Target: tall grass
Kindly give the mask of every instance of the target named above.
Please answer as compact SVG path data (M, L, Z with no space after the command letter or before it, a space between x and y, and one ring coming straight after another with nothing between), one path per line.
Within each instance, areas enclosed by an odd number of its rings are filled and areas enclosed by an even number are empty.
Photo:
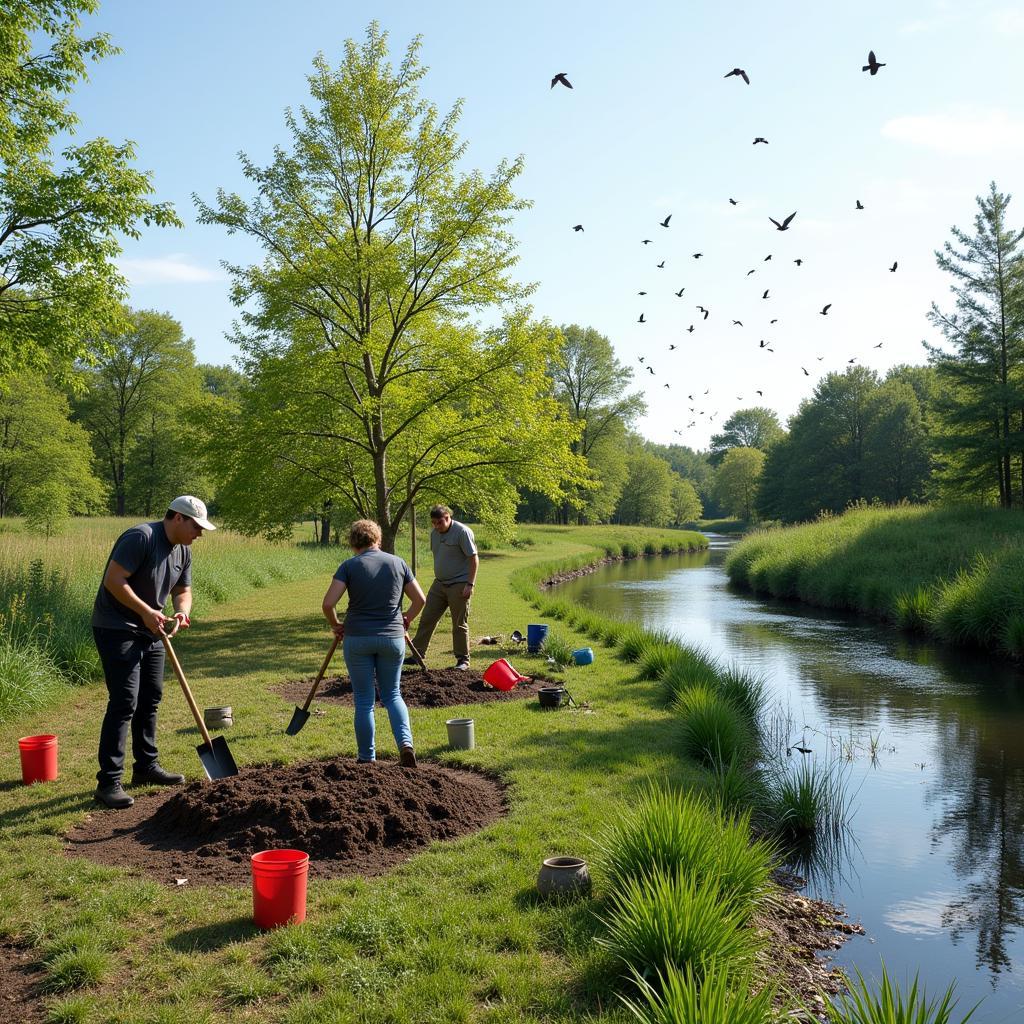
M644 1024L770 1024L774 1020L773 1005L777 990L774 985L763 985L755 992L757 982L750 969L736 969L733 965L715 962L709 965L701 977L690 968L681 969L670 964L664 974L659 972L654 983L635 973L633 977L643 1001L620 997L629 1010Z
M610 895L610 912L603 919L606 931L597 941L615 957L646 980L666 973L671 965L688 969L701 979L709 963L719 961L741 968L751 964L761 943L754 931L746 927L746 913L739 907L722 897L720 884L716 879L688 877L680 872L655 872L641 879L627 878Z
M783 836L798 840L818 832L829 832L836 834L848 826L851 817L850 794L846 775L837 762L820 762L803 757L790 766L779 768L769 773L767 803L768 817L777 833Z
M716 692L705 686L694 686L681 694L675 705L681 715L680 748L683 755L708 767L736 760L741 761L754 752L754 741L750 723L743 712Z
M52 702L64 688L58 669L41 648L29 638L15 638L0 632L0 722L5 722L19 715L45 706Z
M858 970L856 983L850 985L848 992L841 994L826 1008L830 1024L949 1024L957 1004L954 997L955 983L951 983L940 998L929 1000L916 975L906 995L891 980L883 964L882 975L877 991L870 987ZM966 1024L977 1008L977 1004L959 1019L959 1024Z
M821 606L847 608L876 615L909 628L923 631L945 642L975 645L1015 656L1024 656L1024 516L1015 511L958 507L903 506L890 508L860 507L812 523L751 534L736 545L725 562L731 581L777 597L796 598Z
M773 847L762 841L752 841L749 813L730 818L703 796L649 786L634 809L602 834L598 843L601 852L599 863L612 888L621 888L628 879L641 880L655 872L666 874L677 872L717 887L720 895L748 919L768 887L774 856Z

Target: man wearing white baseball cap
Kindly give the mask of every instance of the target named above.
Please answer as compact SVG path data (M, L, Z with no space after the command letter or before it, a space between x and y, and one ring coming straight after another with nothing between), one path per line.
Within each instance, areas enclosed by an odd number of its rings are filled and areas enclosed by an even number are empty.
M112 549L94 605L91 624L104 672L109 698L100 733L98 784L94 798L113 809L128 808L135 801L121 788L126 742L130 726L134 761L132 785L175 785L184 781L184 775L165 771L157 760L156 723L158 705L162 697L165 651L160 637L190 626L191 594L191 544L206 530L216 529L208 520L206 504L192 495L183 495L173 499L163 520L141 524L122 533ZM170 595L175 613L168 618L162 611Z

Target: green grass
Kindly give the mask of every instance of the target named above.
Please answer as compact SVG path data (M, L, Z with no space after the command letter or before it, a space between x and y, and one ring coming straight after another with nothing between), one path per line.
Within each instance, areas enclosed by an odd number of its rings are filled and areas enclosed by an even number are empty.
M31 638L14 638L8 635L0 635L0 723L50 704L65 690L58 668L50 659L40 645L33 643Z
M718 886L720 895L745 915L751 914L767 890L774 857L772 848L764 842L751 840L749 814L728 818L704 796L650 786L645 789L637 806L600 837L600 866L612 888L620 888L628 879L641 880L655 872L667 874L677 871L689 877Z
M412 722L419 755L497 772L509 785L511 814L480 833L427 849L405 864L378 877L311 881L307 924L264 936L250 925L251 895L246 888L169 888L62 854L60 834L93 809L96 732L106 697L103 685L86 680L59 713L44 707L0 724L0 748L11 750L20 735L56 730L61 744L61 778L44 786L11 788L0 812L0 933L54 953L48 1013L55 1019L151 1024L156 1021L242 1019L260 1024L349 1021L391 1022L399 1006L403 1022L540 1019L558 1024L603 1011L614 1023L629 1016L614 997L621 984L595 937L602 932L591 903L541 903L530 898L543 857L569 852L596 860L595 836L634 802L637 789L655 777L682 791L707 784L704 773L679 757L675 715L659 703L657 684L633 683L636 671L588 633L613 623L566 608L580 629L561 619L558 631L572 647L595 646L595 664L573 671L573 695L595 708L595 714L538 715L535 701L497 702L465 708L412 709ZM293 704L268 691L271 684L315 672L329 642L319 603L338 559L335 548L318 574L250 589L205 611L176 647L200 706L231 703L237 724L227 738L240 765L355 754L350 711L331 706L294 738L283 735ZM472 633L505 633L538 620L536 581L560 563L588 564L605 556L604 545L685 544L702 542L680 533L555 527L531 530L534 545L493 549L484 557L472 611ZM159 728L161 761L195 779L201 776L192 719L173 681L166 687ZM469 753L448 751L444 721L461 711L476 718L477 749ZM508 656L523 673L542 672L546 658L513 647L486 650L486 657ZM450 663L450 634L442 623L427 659L433 665ZM385 753L391 740L383 719L377 724ZM597 873L597 893L608 890Z
M801 756L799 760L769 774L766 802L767 816L773 830L782 837L799 840L820 832L838 833L848 825L850 816L849 791L842 767L836 762L820 762Z
M951 644L969 644L1020 658L1024 654L1024 517L1015 511L959 507L902 506L893 508L861 507L808 524L753 533L740 541L727 557L726 570L732 582L778 597L798 599L824 607L846 608L877 616Z
M940 998L928 999L926 991L919 987L918 976L914 977L906 994L892 981L883 965L882 976L877 988L869 985L857 970L857 982L852 983L848 992L840 994L827 1008L829 1024L949 1024L958 1003L954 997L955 983L951 983ZM974 1014L976 1006L959 1018L959 1024L965 1024Z
M562 670L573 664L573 647L561 633L549 633L542 645L542 653L553 660L555 669Z
M764 985L758 991L755 977L750 970L737 970L727 964L712 963L702 976L691 970L669 965L664 975L657 974L654 985L641 976L633 975L642 999L623 997L623 1002L642 1024L771 1024L776 1018L773 1012L773 1003L776 993L775 985Z
M675 705L681 720L680 733L680 749L683 755L708 767L737 760L742 761L754 752L754 738L749 720L743 712L713 689L699 685L683 691Z

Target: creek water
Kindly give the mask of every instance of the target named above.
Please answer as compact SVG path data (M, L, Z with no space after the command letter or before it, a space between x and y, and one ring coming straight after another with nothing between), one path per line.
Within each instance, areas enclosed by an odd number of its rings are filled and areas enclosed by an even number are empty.
M800 604L763 600L730 587L722 566L731 540L712 536L709 550L693 555L640 559L612 565L559 586L558 593L594 609L664 630L765 678L776 723L789 719L790 741L812 749L811 757L828 761L844 774L853 813L846 842L809 875L808 891L843 904L868 934L850 940L834 957L837 963L877 979L883 959L891 976L902 983L918 972L930 995L938 995L956 979L960 1016L981 999L972 1024L1024 1023L1024 672L995 657L941 647L856 616L821 612ZM583 667L574 688L585 690Z

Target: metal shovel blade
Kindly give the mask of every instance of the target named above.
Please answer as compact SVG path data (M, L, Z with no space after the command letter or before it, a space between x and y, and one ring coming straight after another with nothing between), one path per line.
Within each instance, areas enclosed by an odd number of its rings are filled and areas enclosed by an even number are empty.
M286 729L286 734L290 736L296 735L304 726L312 714L296 706L294 709L292 717Z
M234 776L239 774L236 764L224 737L218 736L211 738L211 744L203 743L195 747L208 779L215 780Z

